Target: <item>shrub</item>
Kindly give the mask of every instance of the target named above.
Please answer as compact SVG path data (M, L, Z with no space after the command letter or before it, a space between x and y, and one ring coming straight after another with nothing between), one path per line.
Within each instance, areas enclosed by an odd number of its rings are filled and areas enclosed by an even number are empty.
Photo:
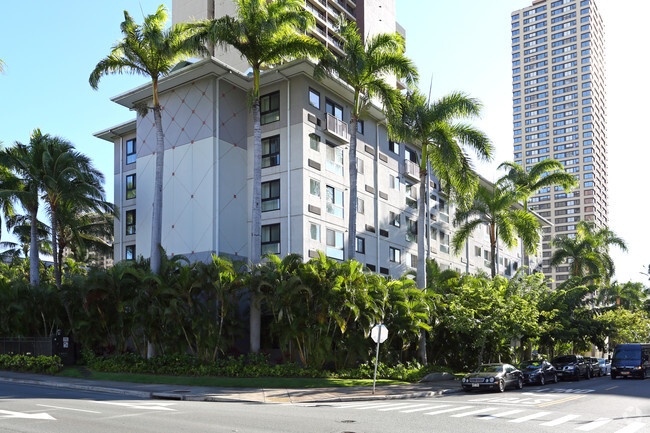
M63 365L60 358L56 355L51 357L45 356L18 355L10 354L3 355L0 355L0 370L7 370L25 372L55 374L63 368Z

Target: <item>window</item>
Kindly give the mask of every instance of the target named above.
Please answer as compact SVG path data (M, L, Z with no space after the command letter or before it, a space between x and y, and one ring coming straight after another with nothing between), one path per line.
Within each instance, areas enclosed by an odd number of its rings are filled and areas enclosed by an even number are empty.
M125 248L125 260L134 260L135 258L135 245L127 245Z
M365 254L365 238L360 237L356 237L356 243L355 250L356 252L361 254Z
M444 253L449 253L449 234L445 233L441 231L440 234L439 241L440 239L440 251Z
M317 197L320 197L320 180L310 179L310 194Z
M131 174L126 176L126 199L132 199L136 198L136 176L135 174Z
M477 257L481 257L481 248L476 246L475 247L475 256Z
M391 140L390 142L389 140L389 150L393 152L394 153L399 154L399 143L397 143Z
M400 227L401 223L401 216L399 213L395 213L391 211L389 211L389 224L396 227Z
M326 153L326 168L327 170L340 176L343 176L344 172L343 169L343 149L340 147L336 147L328 145Z
M445 200L441 198L439 198L439 216L442 221L449 223L449 207Z
M364 165L364 160L361 158L357 157L357 172L360 174L364 174L365 169Z
M357 123L357 133L363 135L364 133L365 128L364 125L364 121L362 120L358 120Z
M264 138L262 140L262 168L265 168L279 165L280 161L280 135Z
M261 125L268 124L280 120L280 95L279 90L270 94L265 95L260 98L261 121Z
M330 186L326 186L327 213L331 214L340 218L344 218L343 197L343 191L338 190Z
M126 164L131 164L136 162L136 139L130 139L132 140L127 140L126 145Z
M280 223L277 224L265 225L262 226L261 240L261 251L262 255L271 254L280 254Z
M280 209L280 180L272 180L274 181L263 182L261 186L262 192L261 190L262 197L261 208L262 212Z
M389 188L397 190L401 189L400 188L400 184L399 177L391 175L389 175Z
M321 233L320 229L321 229L320 225L316 224L310 224L310 237L312 240L320 242L321 238Z
M357 198L357 213L361 215L365 214L365 204L363 199Z
M330 114L336 118L342 121L343 119L343 110L342 106L328 99L326 99L326 112Z
M309 91L309 101L310 105L314 106L315 108L320 109L320 93L310 88Z
M389 261L396 263L401 263L401 250L393 247L389 247Z
M409 242L416 242L417 244L417 232L418 234L417 225L417 220L407 219L407 227L406 240Z
M126 212L126 235L132 235L136 234L136 211L134 210L129 210L127 211Z
M329 257L340 260L343 260L344 256L343 241L343 233L333 230L327 229L326 234L326 245L327 243L326 255Z
M312 150L319 151L320 140L320 136L317 135L317 134L311 133L313 134L309 134L310 140L310 147Z

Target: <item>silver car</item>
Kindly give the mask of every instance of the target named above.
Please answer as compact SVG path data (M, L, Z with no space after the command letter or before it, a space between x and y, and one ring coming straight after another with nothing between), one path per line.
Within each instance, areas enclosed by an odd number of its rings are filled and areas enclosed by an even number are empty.
M611 361L608 360L603 358L598 358L598 362L601 370L601 374L604 375L609 375L611 372Z

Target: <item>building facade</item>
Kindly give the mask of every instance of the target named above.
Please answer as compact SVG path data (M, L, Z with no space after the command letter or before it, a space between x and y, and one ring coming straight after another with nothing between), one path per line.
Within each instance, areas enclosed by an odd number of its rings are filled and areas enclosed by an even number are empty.
M550 267L552 251L551 239L556 236L576 236L576 224L580 221L593 221L599 228L608 225L608 181L604 39L604 27L595 0L535 0L531 6L511 13L512 44L514 161L527 169L539 161L551 158L560 161L568 172L574 174L580 185L570 192L558 187L541 190L529 201L533 210L552 222L553 226L544 228L543 243L543 273L559 283L569 277L569 266Z

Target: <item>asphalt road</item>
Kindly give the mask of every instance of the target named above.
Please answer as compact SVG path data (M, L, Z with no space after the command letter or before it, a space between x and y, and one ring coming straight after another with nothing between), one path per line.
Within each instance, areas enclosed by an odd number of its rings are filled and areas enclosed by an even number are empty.
M376 432L481 432L568 432L625 433L650 432L650 380L615 380L605 377L577 382L565 382L555 385L526 387L522 390L509 390L504 394L489 392L461 393L432 398L420 399L318 404L258 404L173 401L121 398L111 395L22 385L0 384L0 432L217 432L240 432L244 433L275 432L371 433Z

